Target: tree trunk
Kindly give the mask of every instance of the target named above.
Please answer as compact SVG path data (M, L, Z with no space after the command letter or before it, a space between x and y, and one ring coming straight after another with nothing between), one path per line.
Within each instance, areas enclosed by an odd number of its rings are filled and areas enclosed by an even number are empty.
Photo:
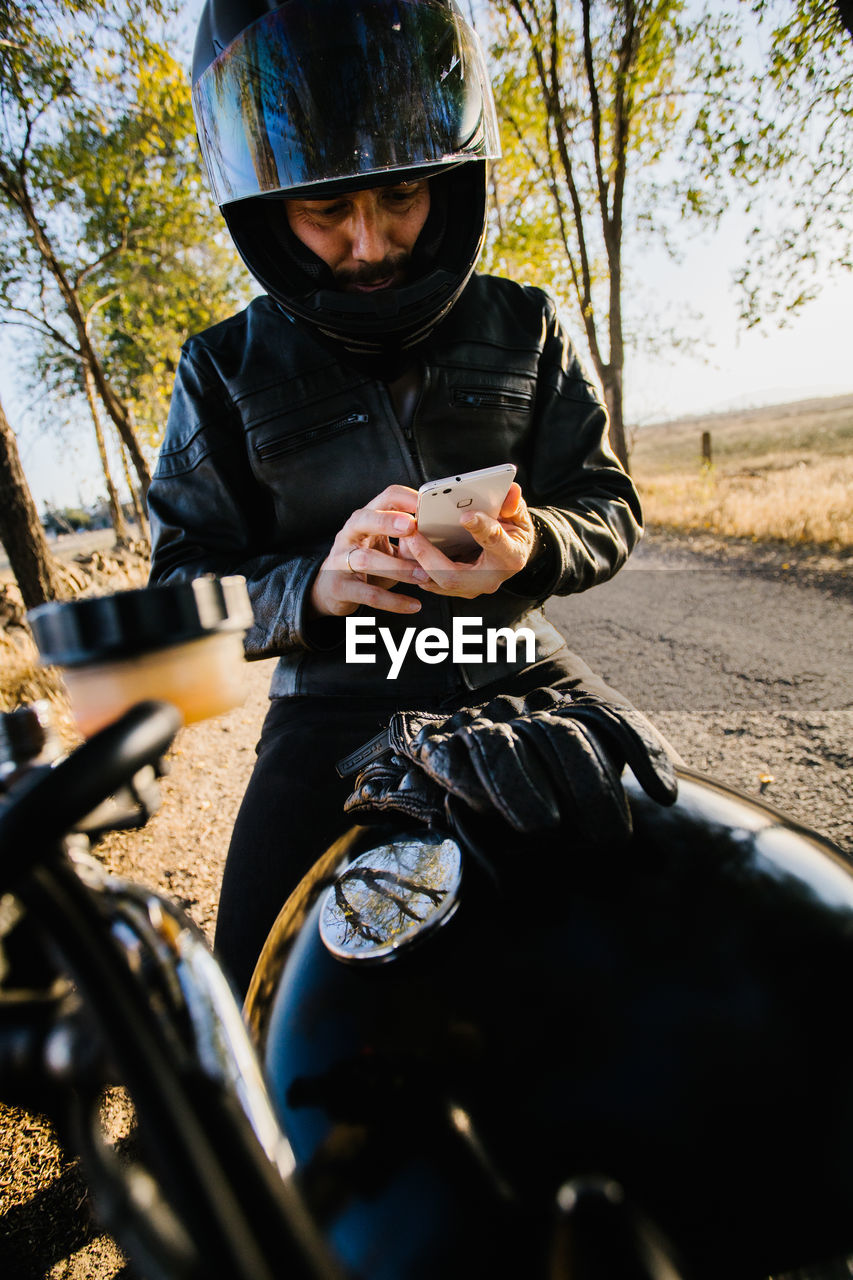
M120 444L122 462L126 481L133 505L140 539L150 543L148 524L144 507L137 487L134 483L131 474L127 453L123 443Z
M112 479L103 432L89 368L85 366L83 371L86 395L89 405L96 437L97 446L107 489L110 514L118 546L126 547L129 543L129 534L120 499Z
M51 552L21 465L16 438L0 403L0 492L3 496L0 502L0 539L8 557L26 608L30 609L54 599L62 594L62 581L59 567Z
M144 498L147 493L151 478L150 469L137 439L127 408L114 392L107 379L104 370L89 341L84 325L82 332L78 329L83 358L91 372L94 381L106 410L128 452L137 475L140 489Z
M625 469L630 473L629 456L624 424L623 405L622 368L606 367L600 371L602 387L610 421L609 433L611 446Z

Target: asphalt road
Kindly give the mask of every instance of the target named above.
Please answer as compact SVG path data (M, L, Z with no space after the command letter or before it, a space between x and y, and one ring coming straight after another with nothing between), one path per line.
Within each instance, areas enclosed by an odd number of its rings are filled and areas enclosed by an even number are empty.
M547 611L575 651L651 718L692 767L764 800L833 840L853 857L853 592L843 564L830 573L817 572L811 564L784 560L784 551L759 566L746 548L695 552L686 539L656 539L651 535L612 582L550 604Z
M70 561L76 555L86 555L96 550L107 550L115 544L115 536L114 531L110 528L61 535L48 539L48 546L55 556L61 560ZM8 558L0 546L0 577L12 574Z

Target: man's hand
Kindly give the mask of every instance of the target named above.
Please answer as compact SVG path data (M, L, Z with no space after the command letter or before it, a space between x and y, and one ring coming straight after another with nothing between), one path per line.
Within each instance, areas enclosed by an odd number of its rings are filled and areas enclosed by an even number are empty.
M513 481L496 521L483 513L470 513L460 518L460 523L473 537L482 549L477 558L469 562L456 562L449 559L419 532L402 538L401 549L427 572L429 581L417 583L424 590L435 594L471 599L494 592L508 579L520 571L527 563L535 545L535 529L519 485Z
M316 577L310 595L310 606L315 616L346 616L362 605L393 613L405 614L420 611L421 603L417 598L389 590L396 583L424 586L429 582L429 573L390 539L407 539L416 529L417 492L407 486L391 485L365 506L352 514L335 537L333 544Z

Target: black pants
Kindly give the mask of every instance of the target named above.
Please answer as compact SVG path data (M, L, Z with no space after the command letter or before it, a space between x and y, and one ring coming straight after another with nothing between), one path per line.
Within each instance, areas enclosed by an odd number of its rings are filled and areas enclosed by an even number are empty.
M334 764L382 730L395 710L412 709L411 698L400 704L393 696L343 699L335 697L301 696L272 699L257 747L257 760L235 823L222 882L214 949L241 996L245 995L262 945L285 899L328 846L351 825L342 806L352 789L354 778L340 779ZM583 688L617 703L629 701L604 683L579 657L565 650L495 685L439 702L421 704L419 709L452 711L466 705L480 703L499 693L522 694L539 687Z

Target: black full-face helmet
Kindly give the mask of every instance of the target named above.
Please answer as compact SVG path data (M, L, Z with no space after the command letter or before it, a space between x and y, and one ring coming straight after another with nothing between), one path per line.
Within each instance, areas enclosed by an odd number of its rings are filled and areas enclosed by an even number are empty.
M450 0L207 0L199 26L193 68L193 103L200 143L212 190L243 260L264 289L292 315L355 352L371 356L390 349L405 350L422 340L453 305L473 271L483 243L486 217L486 161L501 153L493 97L478 37ZM414 248L410 275L401 287L356 295L337 290L330 269L291 233L282 198L324 199L340 192L430 178L431 212Z

